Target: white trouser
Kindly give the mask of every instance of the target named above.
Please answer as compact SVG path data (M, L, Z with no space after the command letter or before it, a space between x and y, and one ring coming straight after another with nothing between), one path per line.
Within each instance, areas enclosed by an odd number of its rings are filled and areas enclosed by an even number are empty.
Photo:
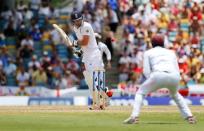
M133 107L133 111L131 115L133 117L138 117L139 115L143 100L144 100L144 96L147 95L147 94L157 90L157 89L164 88L168 88L170 92L171 96L176 103L183 117L185 118L189 116L192 116L192 114L184 99L178 92L178 87L180 79L180 77L179 75L174 73L160 72L153 72L150 76L141 86L137 92L135 96L135 101Z
M94 60L86 61L84 62L85 68L85 72L84 70L83 74L85 78L85 80L89 88L90 92L90 94L92 94L93 88L93 72L97 70L104 70L104 65L102 59L92 59ZM91 95L90 95L91 97L93 96Z

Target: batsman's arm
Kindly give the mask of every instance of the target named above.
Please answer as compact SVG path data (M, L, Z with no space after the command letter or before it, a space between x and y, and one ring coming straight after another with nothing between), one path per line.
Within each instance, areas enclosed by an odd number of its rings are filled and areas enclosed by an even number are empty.
M85 26L87 27L83 27L83 29L81 31L82 38L78 40L77 44L80 46L87 46L89 43L90 37L92 34L91 35L92 30L91 32L92 28L91 26Z
M87 35L83 35L83 38L82 39L77 41L77 44L81 46L85 46L88 45L89 41L89 36Z

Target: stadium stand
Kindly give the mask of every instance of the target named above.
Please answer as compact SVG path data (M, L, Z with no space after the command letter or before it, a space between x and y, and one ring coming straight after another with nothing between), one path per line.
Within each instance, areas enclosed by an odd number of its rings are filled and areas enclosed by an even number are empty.
M162 33L165 37L165 46L174 50L177 54L182 78L181 83L181 88L186 88L191 84L195 84L204 83L203 68L204 70L204 40L203 36L204 4L201 0L198 2L194 0L182 0L178 1L164 0L148 0L144 1L138 0L85 0L84 3L73 2L73 10L78 10L83 12L85 20L93 22L94 28L103 36L103 40L110 49L114 59L112 63L116 69L110 71L108 78L113 78L118 80L109 80L113 86L123 83L132 83L133 76L137 77L140 82L143 78L141 74L142 70L142 57L144 51L151 47L151 36L156 33ZM64 11L55 7L48 1L43 1L40 3L30 3L26 4L21 1L21 4L17 3L16 8L12 9L5 7L0 13L0 50L1 74L6 73L8 68L11 70L10 75L6 75L6 81L1 77L1 85L14 86L20 86L17 80L17 76L22 65L29 76L28 85L32 86L36 84L32 73L43 68L46 73L47 81L43 85L52 89L57 89L55 81L59 79L67 79L67 65L72 65L76 68L69 68L72 77L68 80L74 85L82 83L80 88L85 88L81 73L80 63L80 59L73 56L71 51L63 43L56 31L52 28L51 24L56 23L60 25L68 34L72 35L69 25L70 24L69 17L70 11ZM32 69L28 63L32 61L33 54L40 63L40 67L32 66ZM28 36L33 42L32 46L22 46L22 41ZM9 62L13 64L9 68ZM12 68L16 66L16 71Z

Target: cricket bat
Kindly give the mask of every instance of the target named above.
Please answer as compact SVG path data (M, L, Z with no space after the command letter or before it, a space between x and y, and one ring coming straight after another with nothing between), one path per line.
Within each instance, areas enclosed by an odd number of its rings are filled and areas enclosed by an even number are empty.
M63 40L67 46L73 46L73 44L69 38L66 34L57 24L53 24L53 26L57 31L63 39Z

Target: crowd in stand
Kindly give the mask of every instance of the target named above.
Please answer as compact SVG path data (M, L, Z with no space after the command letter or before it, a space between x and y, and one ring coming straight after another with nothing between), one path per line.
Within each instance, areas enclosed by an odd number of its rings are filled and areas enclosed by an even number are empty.
M61 26L66 33L70 34L71 38L75 38L70 29L70 24L69 16L71 12L61 11L60 9L54 8L49 0L31 0L28 4L21 1L17 3L14 9L10 9L6 6L0 13L0 81L0 85L25 87L30 86L44 86L52 89L73 87L75 85L80 85L80 88L87 88L81 72L81 63L80 58L76 58L73 54L70 48L66 47L56 30L53 29L52 24L56 23ZM84 20L91 23L95 32L103 34L103 39L113 55L113 50L112 43L114 34L111 32L116 32L119 22L116 12L108 5L113 5L117 3L116 1L107 0L97 1L82 1L78 0L73 3L74 9L83 12ZM114 9L118 8L116 5Z
M149 48L151 48L151 36L157 33L162 33L165 37L165 44L166 48L170 48L176 52L178 59L181 76L181 81L180 86L185 88L192 84L204 84L204 60L203 49L204 41L203 37L204 33L203 31L204 25L204 4L202 1L188 0L151 0L148 2L144 2L137 5L128 1L123 1L124 6L126 9L121 17L123 29L123 39L119 42L121 49L120 54L119 65L118 67L120 72L119 79L120 82L135 81L131 79L132 73L141 74L142 70L142 62L143 52ZM143 78L142 76L139 78Z
M175 51L177 55L182 78L181 82L181 86L186 87L190 84L204 83L204 59L203 50L204 41L203 37L204 19L204 4L202 1L188 0L94 0L76 0L73 4L73 10L82 11L84 20L90 22L95 32L99 33L103 36L103 40L110 50L112 54L117 55L118 50L120 57L118 61L119 82L132 83L141 78L142 70L143 52L151 47L151 36L157 33L162 33L165 37L165 46ZM58 87L63 88L71 87L76 84L84 85L84 81L81 76L80 60L72 55L71 50L64 45L59 35L51 26L52 23L58 23L68 33L70 33L69 22L69 15L61 13L59 9L54 8L48 0L40 0L32 1L28 5L21 2L16 4L16 9L9 9L5 7L0 16L0 85L46 86L53 89ZM12 77L15 78L12 82Z
M31 0L30 3L26 4L22 1L16 4L15 9L10 9L6 7L1 11L0 16L0 20L1 24L0 29L0 85L15 86L25 87L30 86L44 86L52 89L61 88L69 88L80 84L80 64L78 59L73 57L70 49L65 46L58 33L52 28L51 23L57 23L63 27L68 27L69 18L68 13L65 12L64 14L57 9L53 8L49 0Z

